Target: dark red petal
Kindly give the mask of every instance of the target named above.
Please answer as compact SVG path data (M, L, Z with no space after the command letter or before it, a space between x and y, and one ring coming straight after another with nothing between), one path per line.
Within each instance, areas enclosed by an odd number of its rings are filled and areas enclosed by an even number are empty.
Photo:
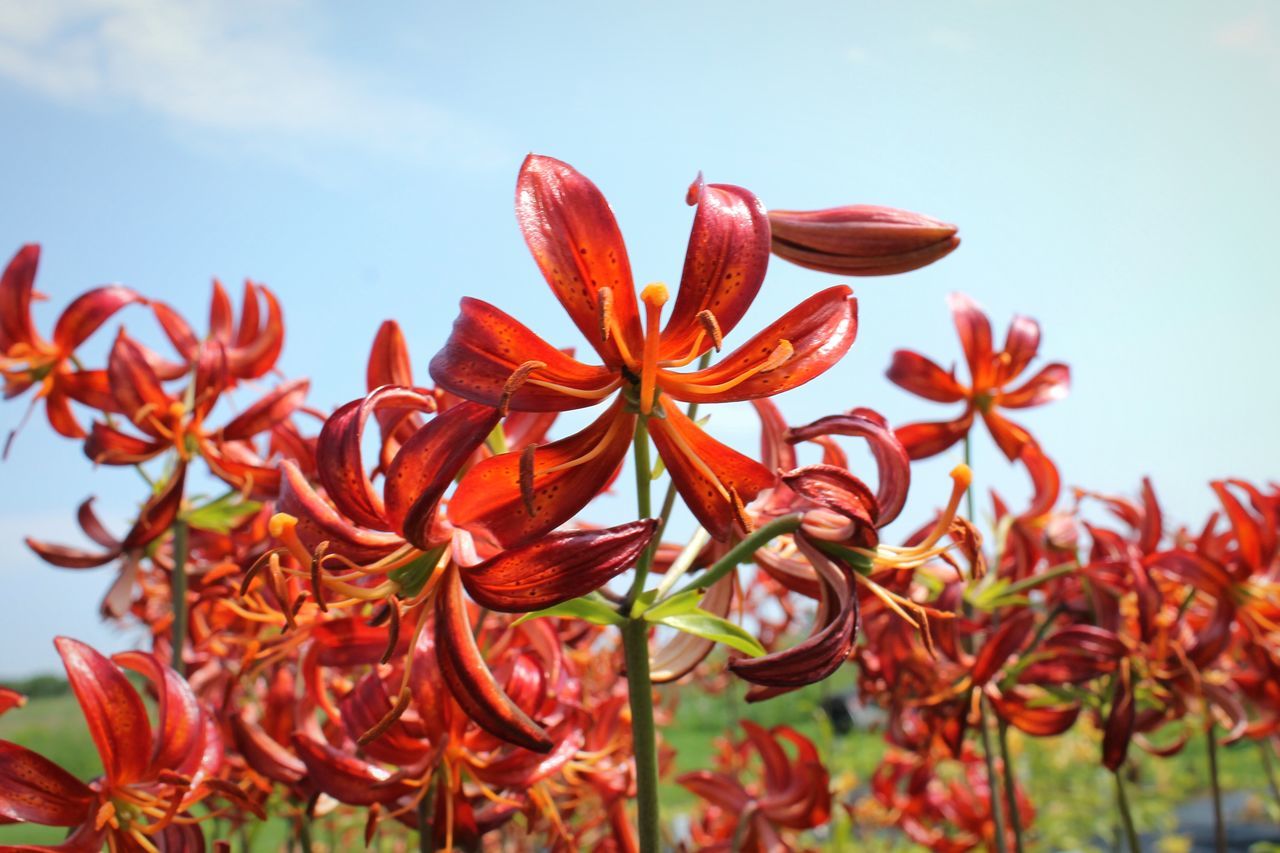
M292 735L293 747L306 766L309 780L318 788L341 802L353 805L369 806L378 803L391 803L414 791L401 781L390 781L393 775L384 769L331 746L300 731Z
M1070 367L1061 363L1052 363L1042 369L1019 388L1000 393L996 399L996 405L1009 408L1023 408L1037 406L1063 398L1067 395L1070 385Z
M847 470L820 464L801 467L781 475L783 482L798 494L819 505L842 515L850 520L869 527L877 527L878 505L868 486Z
M0 687L0 716L8 711L17 708L23 707L27 701L27 697L23 694L15 690L5 687Z
M390 635L387 625L370 626L363 620L352 616L328 620L313 627L311 637L315 645L316 661L320 666L345 667L377 663L388 647ZM407 649L409 637L403 631L394 652L398 654Z
M769 258L770 232L769 220L759 199L746 189L729 185L705 185L700 176L689 190L689 201L697 205L681 280L672 313L662 333L660 354L663 360L685 358L708 351L715 342L707 334L695 352L693 347L704 327L698 316L703 311L711 311L721 335L727 336L738 323L755 298L764 279Z
M90 433L83 446L83 450L86 456L97 464L116 465L131 465L147 461L162 452L171 445L166 441L159 439L152 440L142 439L120 431L101 422L95 422L91 428Z
M127 550L138 548L149 544L167 532L172 525L180 509L183 497L186 472L185 464L179 463L162 490L151 498L143 507L137 519L121 545L122 549Z
M1010 461L1016 461L1026 446L1035 443L1034 439L1026 429L1000 415L991 409L981 414L995 442Z
M101 759L109 782L113 787L126 785L145 779L152 751L152 732L145 705L141 698L125 676L112 662L90 647L73 639L57 637L55 643Z
M1118 674L1112 699L1112 706L1105 723L1102 750L1103 765L1114 772L1123 765L1134 730L1136 708L1129 665L1125 660Z
M19 343L36 346L41 342L33 324L30 308L35 277L40 255L40 245L28 244L21 247L6 267L0 281L0 355L6 354L14 345Z
M1059 497L1061 482L1058 469L1051 459L1035 444L1028 444L1023 449L1019 458L1026 468L1031 478L1033 489L1033 497L1027 510L1017 517L1025 520L1041 518L1051 512Z
M165 303L152 300L151 305L152 310L161 326L162 330L185 361L190 362L195 358L199 345L199 339L185 319L177 312Z
M87 370L68 371L59 374L56 381L59 391L75 401L103 412L119 412L119 404L111 390L109 377L106 370Z
M212 283L212 292L209 316L210 337L225 344L230 344L232 340L234 310L230 299L224 287L219 280L215 278Z
M952 421L908 424L895 429L895 435L902 444L911 459L916 460L927 458L943 452L964 438L971 428L973 419L972 411L967 410L964 415Z
M28 822L49 826L74 826L91 819L95 798L92 790L62 768L40 755L14 743L0 739L0 823L9 821Z
M958 292L948 295L948 302L970 371L972 387L975 392L982 392L992 387L995 373L992 332L989 320L976 303L966 295Z
M909 350L898 350L893 353L891 365L886 372L886 376L897 385L911 393L929 400L946 403L957 402L965 397L966 390L955 378L953 374L945 371L933 361L919 354Z
M798 305L742 346L707 369L685 374L662 370L658 374L658 386L678 399L694 402L729 402L771 396L802 385L829 369L847 352L857 335L857 302L848 286L839 285L817 293ZM766 361L784 340L792 347L792 355L774 369L750 375L753 368ZM750 377L739 382L744 374Z
M70 403L70 399L56 384L54 389L45 397L46 415L51 427L59 434L67 438L80 439L86 436L84 429L76 418Z
M435 404L429 397L413 389L395 386L384 386L338 408L326 421L317 443L318 476L329 497L341 513L364 527L388 530L382 498L371 482L363 462L363 431L370 415L377 411L393 410L411 412L434 411Z
M407 440L387 470L384 488L386 521L392 528L400 531L411 544L424 549L428 547L440 500L475 450L481 446L500 420L498 411L488 406L465 402L451 407L436 416Z
M601 289L609 288L617 330L631 354L639 354L642 342L633 281L624 241L607 201L595 185L569 165L549 157L530 154L524 162L517 183L516 212L521 231L544 277L581 332L611 366L622 365L616 341L601 339Z
M669 397L662 395L659 402L664 416L649 419L649 429L654 443L677 489L696 518L716 539L727 540L739 526L741 507L755 498L757 494L775 483L775 475L759 463L714 439L688 418Z
M238 751L252 769L274 781L289 784L300 781L306 775L307 767L303 762L269 736L258 724L247 721L238 713L230 713L227 718Z
M245 308L240 331L236 344L227 348L227 364L229 372L235 377L242 379L258 378L267 374L275 365L283 348L284 338L283 314L278 301L272 292L264 286L246 282L245 299ZM266 323L259 329L256 324L256 298L249 296L254 289L260 294L267 307ZM256 330L251 338L250 330ZM251 311L249 305L255 306ZM254 324L248 325L252 319Z
M1079 704L1046 706L1041 704L1035 704L1020 691L1010 691L1004 693L994 692L988 695L998 716L1025 733L1037 737L1049 737L1064 733L1074 724L1081 710Z
M136 651L115 654L111 659L121 667L138 673L150 680L157 693L157 718L158 728L151 760L151 776L165 769L174 769L185 765L194 752L201 751L203 744L204 715L196 697L188 683L177 672L161 663L153 654Z
M442 677L453 697L475 723L493 736L535 752L548 753L555 744L543 728L526 715L502 690L489 670L475 641L472 627L468 618L457 566L450 562L436 592L435 619L437 660Z
M384 556L404 543L399 535L357 527L340 515L317 494L295 464L286 460L280 466L281 473L280 494L276 509L298 519L296 531L306 546L314 551L322 542L329 542L331 551L338 553L357 563L371 562Z
M309 379L298 379L283 383L271 392L256 401L227 424L221 431L221 435L224 440L240 440L247 439L271 429L280 422L290 417L302 404L309 389Z
M90 552L65 546L47 543L28 537L24 541L40 558L54 566L71 569L81 569L98 567L107 564L121 555L118 548L105 552Z
M843 664L852 650L859 619L859 609L849 569L838 566L799 535L795 542L817 571L821 584L821 591L814 632L807 639L793 647L753 659L735 658L730 661L729 668L736 674L754 684L769 688L791 689L820 681L826 678ZM748 701L759 695L748 693Z
M956 227L924 215L886 207L867 205L851 205L829 209L809 211L774 210L769 213L772 230L772 251L780 257L805 267L841 275L886 275L910 271L926 265L950 253L959 243Z
M506 453L482 461L468 471L449 502L449 517L457 525L487 533L506 547L513 547L532 540L568 521L606 486L618 468L631 445L635 421L634 416L626 412L624 400L620 397L583 431L528 452L533 454L532 477L527 489L521 487L521 461L525 452ZM580 459L588 459L578 464L552 471Z
M600 530L576 530L550 534L528 545L505 551L477 565L461 569L462 581L472 599L491 610L514 613L535 611L590 593L633 565L640 552L647 546L657 527L656 519L649 519Z
M170 406L175 401L164 389L159 378L149 363L141 347L121 330L111 350L108 362L108 374L112 390L124 413L138 426L153 435L158 435L150 424L152 416L167 417Z
M863 437L867 442L877 465L878 486L875 498L879 508L877 527L883 527L896 519L905 504L911 481L910 458L907 448L881 415L870 408L855 408L847 414L825 417L805 426L792 429L789 433L789 441L815 440L823 436L836 435Z
M488 303L467 297L463 299L449 339L430 364L431 375L439 386L465 399L495 407L505 402L513 409L523 411L561 411L594 405L608 395L618 378L616 371L603 367L585 365L548 343L516 320ZM531 361L543 365L533 369L522 382L513 382L513 375ZM568 390L548 387L542 383L550 383Z
M62 352L69 354L120 309L130 304L144 301L140 295L126 287L112 285L93 289L83 294L70 303L60 316L53 331L53 340Z
M986 641L976 656L970 672L971 679L975 686L982 686L994 677L1011 657L1020 650L1027 640L1035 624L1036 613L1029 609L1015 611L1013 616L1001 623L999 627Z

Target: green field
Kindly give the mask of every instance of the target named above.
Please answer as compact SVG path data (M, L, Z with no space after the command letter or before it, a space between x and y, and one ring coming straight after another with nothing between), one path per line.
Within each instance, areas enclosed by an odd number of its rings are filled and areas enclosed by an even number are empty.
M790 724L811 738L826 757L836 790L856 793L875 768L883 749L879 734L859 731L847 737L834 738L818 707L824 688L817 687L751 707L742 702L740 688L715 696L668 686L664 702L677 706L672 724L660 727L664 738L675 750L675 768L668 778L690 771L709 767L715 739L736 732L736 720L746 717L764 725ZM1012 733L1013 759L1038 811L1029 846L1039 850L1099 850L1098 840L1113 838L1116 828L1111 779L1098 763L1099 748L1097 734L1078 730L1059 738L1031 740ZM0 736L42 753L86 780L102 772L75 699L66 693L38 698L0 718ZM1131 790L1138 830L1164 836L1160 849L1172 852L1188 849L1187 840L1176 837L1175 807L1206 792L1204 743L1192 742L1180 755L1166 761L1142 757ZM1219 751L1224 789L1251 791L1248 805L1262 821L1278 817L1266 793L1266 782L1255 746L1244 744ZM871 825L853 826L838 808L838 821L831 831L809 842L824 849L885 851L917 849L892 832ZM55 842L63 836L62 830L25 826L0 826L0 844ZM663 787L664 814L671 816L690 811L695 801L684 789L668 780ZM284 834L282 821L273 821L254 835L253 849L268 850L280 847ZM317 849L326 849L326 829L321 821L316 831ZM848 689L847 677L826 686L830 690Z

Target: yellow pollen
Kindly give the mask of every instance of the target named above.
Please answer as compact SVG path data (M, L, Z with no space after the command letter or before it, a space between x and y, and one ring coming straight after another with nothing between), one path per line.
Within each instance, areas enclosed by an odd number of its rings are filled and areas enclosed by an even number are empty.
M648 284L641 292L641 300L645 303L646 308L653 307L661 308L669 300L669 292L665 285L659 282Z

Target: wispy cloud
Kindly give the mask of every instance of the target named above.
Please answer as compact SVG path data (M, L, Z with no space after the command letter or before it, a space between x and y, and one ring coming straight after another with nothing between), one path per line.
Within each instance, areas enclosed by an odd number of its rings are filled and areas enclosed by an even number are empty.
M164 118L183 128L237 138L265 151L283 142L313 149L355 149L413 159L443 151L460 158L485 159L484 134L458 117L395 87L394 82L342 64L327 54L310 22L314 7L288 0L199 0L177 3L165 0L43 0L39 2L0 4L0 77L59 101L91 109L134 109Z
M1210 36L1212 44L1219 49L1235 54L1261 64L1264 72L1272 83L1280 83L1280 28L1271 6L1259 5L1246 14L1230 19L1212 31Z

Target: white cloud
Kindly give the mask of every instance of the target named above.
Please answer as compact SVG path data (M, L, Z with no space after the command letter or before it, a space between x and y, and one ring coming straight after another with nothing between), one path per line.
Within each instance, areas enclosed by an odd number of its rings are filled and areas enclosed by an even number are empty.
M393 86L395 81L381 79L333 61L319 43L308 7L290 0L194 0L178 3L167 0L43 0L39 2L0 4L0 75L24 87L61 101L89 108L135 108L171 120L180 127L234 136L262 149L283 141L309 147L355 148L414 159L447 148L453 154L476 159L486 158L483 135L456 117Z
M1275 41L1270 22L1265 10L1259 8L1246 15L1225 24L1212 33L1212 40L1215 45L1226 49L1249 53L1268 53L1274 49Z

